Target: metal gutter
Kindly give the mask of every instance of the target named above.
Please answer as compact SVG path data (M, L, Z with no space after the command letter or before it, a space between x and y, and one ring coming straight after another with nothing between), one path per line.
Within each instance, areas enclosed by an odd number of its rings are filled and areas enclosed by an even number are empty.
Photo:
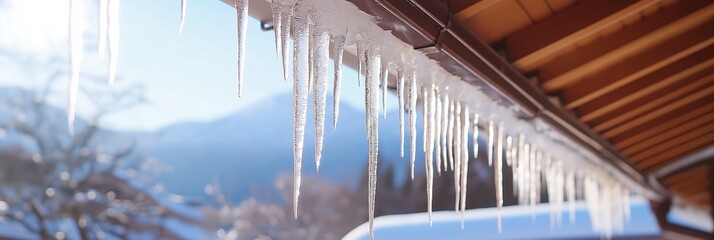
M579 121L570 113L552 103L544 93L531 83L488 45L470 33L465 27L455 20L449 11L450 7L447 2L428 0L349 0L363 11L381 18L379 25L386 30L391 30L395 36L425 53L431 58L436 60L446 69L471 84L480 86L488 95L503 99L504 104L512 103L521 106L524 110L524 118L540 118L569 138L597 156L607 161L629 178L651 192L650 197L659 198L667 194L650 185L642 172L631 165L612 145Z

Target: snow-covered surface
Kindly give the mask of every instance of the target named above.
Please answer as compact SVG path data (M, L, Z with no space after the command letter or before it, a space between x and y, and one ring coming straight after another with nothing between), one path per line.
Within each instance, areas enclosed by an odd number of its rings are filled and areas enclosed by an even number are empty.
M688 207L685 205L678 205L672 207L667 217L667 219L670 223L683 226L690 228L699 230L705 232L712 232L714 229L714 224L710 212L705 209L701 209L693 207Z
M502 211L503 232L498 234L496 215L497 210L493 208L475 209L465 211L465 226L461 230L458 215L452 211L433 212L433 225L429 227L427 213L419 213L376 217L375 222L375 238L395 240L404 239L416 240L421 239L544 239L598 239L601 235L597 232L592 230L585 202L578 201L576 205L575 222L566 220L559 226L552 226L549 215L550 207L546 204L539 204L533 210L528 206L512 206L504 207ZM659 236L660 230L647 202L643 199L637 198L632 200L632 219L626 224L623 232L614 234L613 237L648 237ZM369 230L366 222L353 230L345 236L342 240L360 240L369 239ZM535 218L530 214L535 212Z

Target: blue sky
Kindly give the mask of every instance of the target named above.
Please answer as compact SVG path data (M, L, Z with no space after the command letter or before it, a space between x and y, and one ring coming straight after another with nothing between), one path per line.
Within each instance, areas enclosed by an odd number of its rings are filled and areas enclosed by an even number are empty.
M280 61L275 55L273 32L262 32L257 21L251 18L248 25L247 50L243 98L236 98L236 37L235 10L219 0L188 1L187 15L183 33L178 33L180 2L168 0L148 1L122 1L120 10L121 32L118 81L124 83L142 83L146 88L146 94L150 104L110 116L105 122L110 128L130 130L154 130L170 124L182 121L206 121L230 114L278 94L290 94L292 85L291 81L283 82ZM47 1L33 0L9 0L0 22L21 23L28 28L10 28L0 23L0 37L0 48L14 48L18 45L29 45L27 53L43 55L50 53L66 56L66 11L67 1L56 1L47 6ZM98 59L94 50L96 35L96 9L92 6L86 6L85 60L82 72L102 75L106 70L107 59ZM363 90L355 85L356 72L345 67L342 97L346 104L362 109L364 98ZM17 85L32 88L39 87L42 83L33 83L21 74L9 74L0 79L0 86ZM66 79L58 84L56 105L65 107ZM79 115L85 115L91 111L80 102ZM56 11L36 10L40 4ZM12 66L37 70L42 66ZM396 109L395 98L391 97L390 109Z

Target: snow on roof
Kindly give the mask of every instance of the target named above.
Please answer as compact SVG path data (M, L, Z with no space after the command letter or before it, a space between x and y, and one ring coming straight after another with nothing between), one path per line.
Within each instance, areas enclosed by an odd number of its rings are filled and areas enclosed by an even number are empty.
M571 223L568 218L568 210L563 211L562 222L561 226L551 226L550 213L550 207L546 204L539 204L533 208L524 205L504 207L502 211L503 219L503 232L498 234L496 224L496 208L487 208L467 210L464 217L464 228L460 229L460 215L452 211L433 212L433 226L429 227L428 217L427 213L420 213L384 216L375 218L375 239L472 239L476 236L480 239L552 239L599 238L600 234L592 229L585 202L577 202L576 209L575 221ZM639 237L660 236L660 230L647 202L640 197L632 201L632 217L630 221L625 223L624 232L616 233L612 237L635 236ZM369 229L368 224L364 223L347 234L342 240L360 240L369 239Z

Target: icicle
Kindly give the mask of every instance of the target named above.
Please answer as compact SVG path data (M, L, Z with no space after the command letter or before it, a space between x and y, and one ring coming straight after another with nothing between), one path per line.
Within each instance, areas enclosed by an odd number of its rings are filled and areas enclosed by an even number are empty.
M280 0L272 0L271 2L272 18L274 35L276 56L280 58L282 49L281 50L280 44L282 41L281 36L282 38L282 13L281 9L282 5ZM184 1L186 0L181 0Z
M83 32L84 28L83 23L82 0L71 0L69 4L69 38L70 60L70 75L68 109L67 115L68 119L68 129L70 134L74 135L74 124L76 112L76 106L79 84L80 71L83 58Z
M463 128L461 132L462 140L462 148L461 155L462 153L461 166L461 183L460 181L461 186L460 190L461 196L460 204L461 212L461 228L464 229L464 215L466 207L466 201L468 186L467 188L468 172L469 157L468 144L468 133L470 129L470 121L469 117L470 115L468 107L464 107L464 119Z
M572 171L567 174L566 179L565 186L567 194L567 198L569 210L569 217L570 223L574 223L575 221L575 187L574 178L574 174Z
M496 193L497 216L498 226L498 232L500 233L502 232L501 213L501 209L503 204L502 175L502 163L503 165L502 156L503 152L502 145L503 147L502 138L503 138L502 134L503 130L501 125L499 125L497 131L497 141L495 149L495 154L494 173ZM492 125L491 122L488 124Z
M448 95L444 92L444 97L442 111L442 127L441 140L442 158L444 169L446 172L448 163L448 157L447 138L449 131L449 112L450 114L449 107L449 99Z
M328 78L329 44L329 34L326 29L322 29L324 22L319 18L316 26L314 40L315 38L314 53L313 52L314 60L315 74L315 80L313 88L313 102L315 138L315 158L317 171L319 171L321 156L323 145L324 128Z
M422 124L423 130L422 128L423 135L422 133L423 139L422 137L423 147L422 149L425 154L427 150L427 138L426 134L427 130L427 127L429 123L429 120L426 114L429 111L427 102L428 102L429 95L426 88L422 88L422 94L423 98L422 101L423 107L422 105L423 111L423 120Z
M247 26L248 8L249 0L235 0L234 5L236 10L237 26L237 40L238 38L237 46L238 44L237 53L237 63L238 67L237 74L237 87L238 97L241 97L242 93L242 86L244 65L246 45Z
M99 29L98 42L98 55L100 59L104 58L106 50L108 20L107 16L108 12L108 0L100 0L99 4L98 13L98 21L99 19L98 25Z
M509 168L512 164L512 142L512 138L511 136L507 136L506 139L506 145L504 151L505 149L506 155L506 163Z
M417 135L416 130L416 122L417 113L416 115L417 99L417 86L415 72L412 68L409 77L410 78L409 87L410 92L409 99L409 111L410 133L410 158L411 180L415 179L414 178L414 166L416 154L416 139Z
M456 106L454 108L454 113L453 117L455 118L454 122L453 137L453 142L450 148L453 156L454 185L455 187L455 211L459 212L460 208L461 184L460 186L461 178L461 171L460 169L461 165L460 161L461 157L460 147L461 149L461 107L460 102L456 102L451 104Z
M404 158L404 140L405 136L404 123L404 106L405 102L404 95L404 88L405 82L404 69L398 70L398 84L397 88L398 96L398 100L399 110L398 108L399 116L400 139L400 157Z
M389 77L388 69L388 65L385 59L383 57L381 66L382 68L381 87L382 104L383 114L383 118L387 119L386 118L387 116L386 103L387 95L388 75Z
M180 18L179 33L181 34L182 32L185 20L186 12L186 8L187 0L181 0L181 11Z
M487 152L488 156L488 160L489 166L492 166L493 161L493 157L494 137L494 125L493 120L489 120L488 127L488 133L489 135Z
M473 144L473 157L474 159L478 159L479 146L478 141L479 130L478 126L479 120L479 115L477 114L474 115L473 124L473 134L472 138Z
M357 82L359 88L361 85L361 75L363 71L363 54L365 50L362 42L360 41L359 40L356 44L357 53L356 54L358 66L357 67Z
M453 102L449 103L449 115L448 138L447 136L449 154L448 154L450 168L453 172L455 168L454 165L454 157L455 159L453 148L454 150L454 140L455 116L455 105Z
M437 172L441 175L442 167L441 168L442 162L442 120L442 104L441 97L439 94L438 89L435 89L435 93L434 98L432 98L435 102L434 101L435 107L435 115L434 119L435 129L435 135L433 136L435 140L435 160L437 168Z
M365 79L366 103L367 111L369 142L369 168L370 172L369 187L370 192L369 197L369 214L370 238L374 240L374 232L373 228L374 216L375 202L378 159L378 134L379 92L378 94L379 84L380 66L381 58L379 54L379 49L376 49L376 46L370 46L367 51L368 51L367 57L365 61L366 71Z
M288 71L288 62L289 58L288 56L289 52L288 50L289 46L289 42L291 35L291 24L293 16L293 4L285 5L284 3L280 8L281 22L281 26L280 48L281 48L283 72L284 80L287 81Z
M120 4L119 0L109 0L108 5L108 30L109 54L110 57L109 62L109 71L108 82L111 86L114 82L116 73L117 64L119 53L120 22L119 21L119 10Z
M345 40L345 36L340 35L333 38L333 51L335 55L334 58L334 69L333 108L333 128L337 129L336 128L339 114L340 98L340 89L342 77L342 65L344 50Z
M425 165L426 171L427 185L428 205L427 205L429 216L429 225L432 226L432 207L433 185L433 165L434 143L434 138L435 130L434 132L435 110L435 94L434 85L431 85L425 96L429 96L424 98L426 108L424 117L427 128L427 131L425 131L425 135L427 140L427 152L425 155L425 159L426 163Z
M295 217L297 220L298 201L301 176L301 169L306 119L307 112L309 67L308 61L309 39L309 25L308 12L303 5L297 4L296 15L294 20L295 26L295 39L293 59L293 77L294 81L293 88L293 114L294 132L293 136L294 164L294 187L293 204Z

